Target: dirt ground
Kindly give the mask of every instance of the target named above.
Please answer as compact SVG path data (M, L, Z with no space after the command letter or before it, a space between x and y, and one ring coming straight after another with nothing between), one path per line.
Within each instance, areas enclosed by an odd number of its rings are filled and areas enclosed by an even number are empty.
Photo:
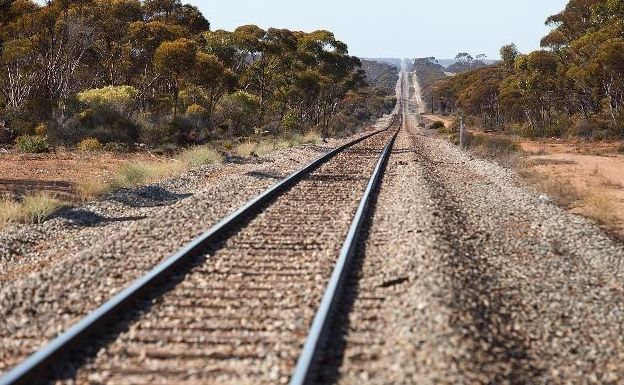
M14 194L28 192L44 191L70 199L74 192L74 187L80 182L86 180L109 180L123 163L129 161L145 161L154 159L151 155L144 153L117 153L107 152L87 153L71 151L64 151L45 154L0 153L0 194Z
M614 230L620 235L624 236L624 155L616 154L619 143L574 143L522 141L520 146L527 154L529 171L536 173L551 185L571 185L573 189L558 189L566 192L579 195L571 203L571 210L582 215L596 219Z
M532 140L522 139L519 143L524 156L523 161L518 164L518 171L531 183L535 184L537 189L565 204L573 212L593 219L620 237L624 238L624 154L618 153L618 149L624 145L622 142L591 142L580 140L549 139L545 140ZM443 116L422 114L428 123L439 120L445 123L447 127L452 124L453 118ZM494 136L501 134L477 132L481 135Z
M428 121L428 122L441 121L445 124L446 127L448 127L452 124L454 119L453 117L436 115L426 114L420 115Z

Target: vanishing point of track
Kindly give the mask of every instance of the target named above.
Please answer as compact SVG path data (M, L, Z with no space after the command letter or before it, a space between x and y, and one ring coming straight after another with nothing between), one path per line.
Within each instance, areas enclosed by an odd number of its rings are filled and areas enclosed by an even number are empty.
M239 209L149 272L0 378L0 385L38 383L52 380L57 382L133 384L215 382L222 384L305 383L313 371L318 349L322 348L326 325L334 309L371 197L377 187L402 118L397 112L387 129L371 133L332 151L280 182Z

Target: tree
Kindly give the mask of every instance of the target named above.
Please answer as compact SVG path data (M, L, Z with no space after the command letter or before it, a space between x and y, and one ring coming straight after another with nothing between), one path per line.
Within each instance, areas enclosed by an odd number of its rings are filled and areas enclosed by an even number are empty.
M520 55L519 51L514 43L512 43L503 46L500 50L500 53L503 64L509 69L513 69L516 58Z
M188 70L193 67L196 60L197 52L197 48L194 42L186 38L182 38L174 41L162 43L155 52L154 59L155 67L158 72L167 77L170 81L170 87L173 98L173 117L176 118L179 92L182 79L188 74Z
M217 105L225 94L233 89L237 83L237 78L234 73L223 65L215 55L208 54L200 52L197 55L193 71L193 81L198 87L198 93L201 97L205 109L208 122L212 122L214 112Z
M468 64L472 62L473 61L473 57L468 53L464 52L457 54L455 58L458 61L463 64Z

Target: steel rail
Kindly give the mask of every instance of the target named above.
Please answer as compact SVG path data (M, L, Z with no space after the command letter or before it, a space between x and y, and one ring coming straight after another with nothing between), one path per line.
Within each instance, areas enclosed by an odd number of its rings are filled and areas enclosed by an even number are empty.
M368 134L336 148L321 156L307 165L271 187L222 220L172 255L103 304L6 373L0 379L0 385L16 385L37 383L48 376L53 363L64 355L78 349L81 343L115 320L136 301L145 297L146 293L173 273L197 256L201 255L213 242L221 239L233 228L245 219L258 214L265 205L289 189L299 181L336 155L352 146L389 129L397 118L399 113L395 113L391 121L387 127Z
M332 315L336 310L343 291L345 278L352 262L372 198L380 183L395 140L398 134L398 129L383 150L376 165L353 219L333 271L305 342L289 384L294 385L304 385L313 380L317 371L315 365L324 345L325 339L328 334Z

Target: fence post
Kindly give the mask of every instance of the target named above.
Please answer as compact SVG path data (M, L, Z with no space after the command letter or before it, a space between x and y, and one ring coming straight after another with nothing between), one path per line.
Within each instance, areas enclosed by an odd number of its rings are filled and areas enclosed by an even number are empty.
M465 139L465 126L463 116L460 119L460 130L459 134L460 138L460 149L465 149L465 144L466 146Z

